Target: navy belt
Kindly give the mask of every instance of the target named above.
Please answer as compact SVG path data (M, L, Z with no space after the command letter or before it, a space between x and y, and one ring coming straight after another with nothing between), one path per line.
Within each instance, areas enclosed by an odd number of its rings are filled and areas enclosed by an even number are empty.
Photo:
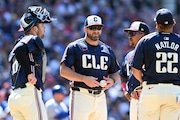
M97 90L82 88L85 89L89 92L88 93L95 95L96 95L100 94L102 90ZM74 91L81 91L80 88L76 87L75 87L70 88Z

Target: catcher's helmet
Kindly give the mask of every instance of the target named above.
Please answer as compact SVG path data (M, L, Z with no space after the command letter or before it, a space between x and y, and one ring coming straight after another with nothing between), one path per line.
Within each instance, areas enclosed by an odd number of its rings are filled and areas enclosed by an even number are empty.
M67 92L64 86L60 85L56 85L52 88L52 92L53 94L57 93L61 93L66 95L67 93Z
M21 28L20 27L19 31L26 31L28 30L35 25L37 25L39 23L49 23L53 20L56 20L52 18L51 18L49 13L46 9L41 7L42 6L31 6L29 7L28 8L28 9L26 13L24 13L20 20Z

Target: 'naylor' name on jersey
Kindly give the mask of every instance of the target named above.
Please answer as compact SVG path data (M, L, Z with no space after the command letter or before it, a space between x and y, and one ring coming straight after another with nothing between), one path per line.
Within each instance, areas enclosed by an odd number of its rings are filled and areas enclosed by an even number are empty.
M155 46L157 50L159 50L165 48L169 48L174 50L177 51L179 47L179 44L174 43L176 42L171 42L171 43L168 41L162 41L164 42L156 43Z

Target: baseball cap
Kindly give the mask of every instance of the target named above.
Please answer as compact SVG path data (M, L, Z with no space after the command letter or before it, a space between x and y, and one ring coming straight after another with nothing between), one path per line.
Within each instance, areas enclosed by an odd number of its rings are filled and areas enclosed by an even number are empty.
M103 26L101 17L100 17L96 15L91 15L87 17L85 21L85 25L86 27L96 25L102 25Z
M170 10L169 10L165 8L161 8L163 9L159 9L156 13L156 17L155 15L154 22L155 20L158 24L167 25L175 23L174 22L173 16Z
M66 96L67 92L64 86L60 85L55 85L54 87L53 85L52 92L53 94L58 93L65 94Z
M144 34L149 34L149 28L147 24L143 22L139 21L134 21L130 26L129 28L125 28L124 30L125 32L132 31L140 31L146 33Z

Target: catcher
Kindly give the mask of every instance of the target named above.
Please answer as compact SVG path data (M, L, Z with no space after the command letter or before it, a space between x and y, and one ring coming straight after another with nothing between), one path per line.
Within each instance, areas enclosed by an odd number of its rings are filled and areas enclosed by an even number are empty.
M43 85L45 78L45 73L47 60L46 55L44 44L43 45L42 39L44 36L45 28L44 23L49 23L53 20L50 16L48 11L40 6L30 6L27 11L23 15L21 18L21 29L18 31L22 31L26 34L25 35L19 38L19 39L16 43L9 56L9 61L11 64L11 69L10 73L12 80L12 91L8 99L9 109L10 107L10 112L13 117L13 120L48 120L45 107L42 98Z

